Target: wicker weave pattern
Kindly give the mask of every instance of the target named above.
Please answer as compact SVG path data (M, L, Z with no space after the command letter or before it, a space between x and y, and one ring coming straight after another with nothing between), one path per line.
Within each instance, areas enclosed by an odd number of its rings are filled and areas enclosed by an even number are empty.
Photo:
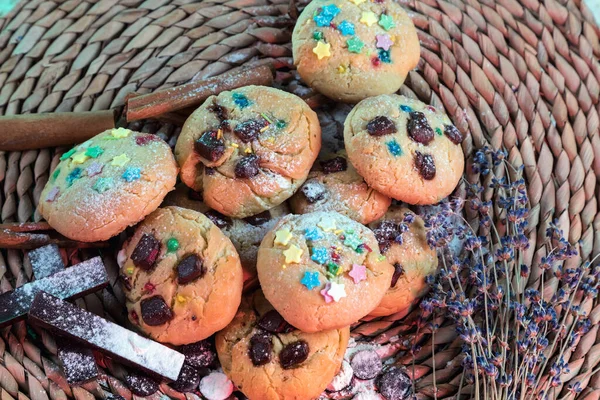
M600 174L600 31L580 1L538 0L428 0L404 2L419 30L423 55L417 71L411 73L402 92L446 110L460 130L471 133L463 145L466 155L485 143L508 148L511 163L525 166L532 208L530 261L533 275L544 250L536 245L550 220L557 219L571 242L580 244L581 261L600 251L600 221L597 178ZM121 106L126 95L134 91L140 93L214 75L245 64L270 60L282 68L291 64L289 21L286 0L232 0L228 1L158 0L23 0L0 24L0 114L103 109ZM47 399L106 397L106 391L97 383L78 388L69 388L56 365L54 340L42 333L35 340L22 323L4 330L0 342L0 398ZM40 220L35 208L42 189L63 148L9 153L0 155L1 221ZM433 380L437 381L437 399L454 396L460 376L459 345L453 326L443 326L434 334L421 330L416 339L423 342L414 368L419 398L434 398ZM357 325L353 334L369 336L400 356L399 361L408 365L414 360L404 352L414 338L415 311L402 319L399 315ZM600 399L600 374L589 375L600 362L599 326L595 326L568 355L571 382L579 381L584 388L579 398ZM31 270L18 251L0 254L0 292L22 284L31 277ZM118 304L123 295L118 288L81 299L81 305L124 323ZM124 374L118 365L106 364L106 389L130 399L131 395L119 380ZM173 141L177 127L152 122L135 127L145 131L158 131ZM600 306L585 304L595 323L600 322ZM111 253L104 257L115 283L117 270ZM294 73L281 72L278 76L295 90ZM477 182L480 178L467 170L466 181ZM186 397L163 387L164 393L181 398ZM574 398L564 389L560 398ZM437 350L431 358L432 345Z

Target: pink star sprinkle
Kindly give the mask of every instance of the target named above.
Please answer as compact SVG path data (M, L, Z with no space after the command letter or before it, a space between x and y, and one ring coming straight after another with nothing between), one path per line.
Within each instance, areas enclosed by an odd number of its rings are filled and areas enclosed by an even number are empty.
M47 193L46 201L48 202L52 202L57 198L59 193L60 193L60 189L59 188L55 186Z
M103 169L103 164L97 162L93 162L86 170L88 174L89 177L92 177L101 173Z
M325 286L320 292L322 296L323 296L326 303L329 303L333 301L333 297L328 294L330 293L328 293L331 288L331 284L329 281Z
M367 279L366 270L366 266L357 264L353 264L352 270L348 273L352 278L353 279L355 284L357 284L361 281Z
M376 43L376 47L381 48L386 51L390 48L393 43L389 35L385 34L381 35L376 35L377 42Z

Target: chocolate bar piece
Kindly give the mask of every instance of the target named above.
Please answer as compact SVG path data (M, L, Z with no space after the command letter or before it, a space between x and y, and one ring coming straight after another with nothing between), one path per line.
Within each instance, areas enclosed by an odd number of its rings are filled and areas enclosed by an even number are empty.
M33 273L36 279L39 280L53 275L64 270L64 264L58 246L54 244L51 244L29 251L28 255L32 266Z
M0 328L7 326L18 320L25 318L31 304L36 294L42 291L48 292L57 297L65 299L80 297L104 287L108 284L108 277L102 261L100 257L95 257L69 268L48 277L31 282L20 287L12 291L4 293L0 295Z
M98 377L99 373L92 350L88 348L63 338L57 337L56 340L58 351L58 356L62 364L63 371L67 380L70 385L78 385L94 379Z
M78 343L96 349L117 360L130 365L154 377L164 378L172 381L177 379L184 361L184 355L163 345L146 338L64 301L47 293L41 292L36 295L29 312L29 322L46 329L60 336L64 336Z

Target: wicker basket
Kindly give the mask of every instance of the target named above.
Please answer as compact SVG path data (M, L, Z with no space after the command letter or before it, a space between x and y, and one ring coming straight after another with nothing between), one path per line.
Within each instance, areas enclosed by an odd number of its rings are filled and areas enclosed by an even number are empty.
M402 92L438 107L443 107L460 130L471 133L462 145L467 156L484 144L507 147L511 163L524 166L531 203L534 241L552 219L557 219L571 243L578 243L581 263L600 251L600 220L597 179L600 175L600 31L582 1L544 0L447 0L404 1L418 30L422 48L422 59L416 71L411 72ZM308 93L297 81L291 63L290 29L294 22L287 16L287 0L23 0L0 23L0 114L97 110L120 107L129 92L143 93L214 75L245 65L271 61L279 68L278 81L297 93ZM129 398L133 397L123 384L124 370L108 360L101 360L103 379L78 387L69 387L56 364L56 345L50 336L29 330L24 322L3 330L0 342L0 399L108 398L111 392ZM452 398L456 393L461 370L460 363L450 363L460 354L460 344L453 326L442 321L434 337L422 329L415 340L414 320L417 312L361 323L353 329L353 336L384 344L395 338L394 350L400 363L413 363L398 337L422 342L414 368L418 398ZM0 154L0 179L4 185L0 197L2 222L40 220L36 207L41 191L64 149L44 149ZM579 381L584 388L578 398L600 399L600 373L585 375L600 363L600 335L596 324L567 359L571 372L565 383ZM118 285L114 251L102 252L114 287L78 300L80 306L125 324L121 303L124 297ZM5 292L30 280L32 272L21 251L11 250L0 252L0 291ZM134 126L137 130L157 132L174 144L178 127L152 121ZM195 394L180 394L163 385L160 390L171 397L198 398ZM87 250L66 250L72 263L86 256ZM596 304L591 314L594 322L600 321L600 308ZM531 258L536 264L541 247L531 248ZM466 181L477 182L480 176L467 172ZM565 392L559 397L574 398Z

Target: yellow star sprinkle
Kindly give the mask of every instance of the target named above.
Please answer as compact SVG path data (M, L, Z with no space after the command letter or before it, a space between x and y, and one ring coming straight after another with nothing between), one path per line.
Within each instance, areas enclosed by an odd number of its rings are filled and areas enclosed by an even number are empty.
M367 0L349 0L356 5L359 5L366 1Z
M176 300L180 303L185 303L187 300L185 296L179 294L176 296Z
M372 12L368 11L369 12L363 12L361 17L360 22L367 25L369 27L378 22L377 16Z
M326 57L330 57L331 56L330 49L330 44L325 42L319 41L312 51L316 54L319 60L320 60Z
M248 154L252 153L252 149L251 148L247 148L243 151L247 154Z
M111 164L113 166L117 166L122 167L131 160L130 159L126 154L122 154L118 156L117 156L112 159Z
M284 246L288 244L290 240L293 236L289 230L287 229L282 229L275 232L275 238L274 243L277 244L284 245Z
M123 128L116 128L111 131L111 135L116 138L124 138L128 136L131 131L127 129Z
M72 162L75 164L81 164L88 160L90 157L85 154L85 152L81 152L72 156Z
M321 228L326 232L335 230L336 228L335 222L330 218L327 217L323 217L317 225Z
M333 232L337 235L338 235L342 233L344 231L340 229L338 229Z
M293 244L287 249L283 253L286 259L285 260L286 263L299 263L301 260L301 256L303 252L304 251L297 246Z

